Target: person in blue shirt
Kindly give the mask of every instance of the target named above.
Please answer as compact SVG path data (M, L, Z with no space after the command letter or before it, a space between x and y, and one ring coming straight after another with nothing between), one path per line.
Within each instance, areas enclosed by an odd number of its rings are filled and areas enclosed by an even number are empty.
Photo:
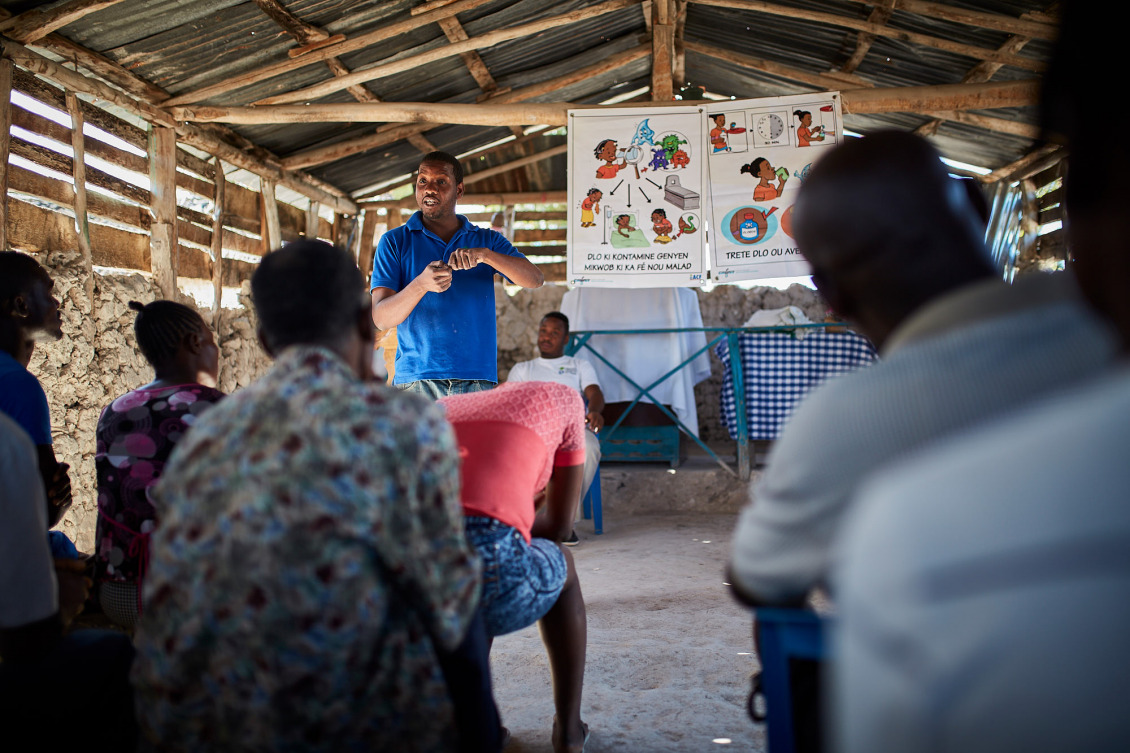
M397 326L398 345L394 383L399 388L433 397L490 389L497 383L497 346L493 280L496 272L524 288L540 288L544 275L499 233L477 227L456 212L456 202L464 194L463 171L457 159L443 151L426 153L419 166L414 195L420 208L405 225L385 233L378 244L370 283L373 320L381 331Z
M55 526L71 504L71 486L67 464L58 462L53 451L49 410L46 395L37 378L27 370L37 337L60 340L63 333L58 301L52 294L54 283L47 271L32 257L15 251L1 251L0 256L0 412L7 414L31 437L36 447L39 470L43 479L48 505L48 528Z

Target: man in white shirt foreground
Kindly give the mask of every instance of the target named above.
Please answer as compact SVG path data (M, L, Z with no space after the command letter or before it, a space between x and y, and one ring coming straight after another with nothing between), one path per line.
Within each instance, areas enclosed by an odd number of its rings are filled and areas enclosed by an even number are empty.
M586 360L563 354L569 335L569 321L566 315L557 310L546 314L540 322L538 336L539 358L515 364L508 375L507 382L540 381L559 383L577 390L585 399L586 450L582 491L587 494L601 458L600 442L597 434L604 425L602 412L605 402L594 367ZM563 543L574 546L579 541L575 532Z

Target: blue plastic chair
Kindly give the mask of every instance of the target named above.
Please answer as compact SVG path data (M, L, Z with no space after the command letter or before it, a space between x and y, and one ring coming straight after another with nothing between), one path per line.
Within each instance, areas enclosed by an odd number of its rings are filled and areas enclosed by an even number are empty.
M583 500L583 513L585 520L594 519L594 529L596 534L602 534L601 480L600 477L600 469L598 465L589 488Z
M765 701L765 718L769 753L794 753L796 748L790 674L790 659L806 659L824 662L830 658L830 646L826 638L828 621L811 611L799 609L771 608L754 609L758 637L761 668L759 687ZM753 698L751 693L751 715L753 715Z

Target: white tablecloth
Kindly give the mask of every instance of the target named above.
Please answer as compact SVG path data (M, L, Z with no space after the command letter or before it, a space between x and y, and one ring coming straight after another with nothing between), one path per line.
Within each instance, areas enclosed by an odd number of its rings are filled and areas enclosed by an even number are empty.
M562 302L562 312L569 317L571 330L621 330L699 328L703 326L696 292L686 288L619 289L604 288L578 288L567 291ZM639 385L647 387L705 345L707 341L703 332L669 334L592 336L589 344ZM707 354L703 353L651 391L658 402L671 406L678 418L697 436L698 424L694 385L710 377L710 362ZM594 364L606 402L633 401L640 391L583 347L576 355Z

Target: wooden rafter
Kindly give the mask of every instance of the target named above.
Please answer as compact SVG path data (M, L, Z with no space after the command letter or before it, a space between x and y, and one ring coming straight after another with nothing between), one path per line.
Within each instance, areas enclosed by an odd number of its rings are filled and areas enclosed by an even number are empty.
M764 59L720 49L716 46L694 42L685 42L685 50L734 64L744 69L761 71L768 74L807 84L822 90L839 90L845 87L858 88L866 88L873 85L856 75L836 72L814 73Z
M460 56L472 76L483 92L489 94L498 88L497 83L479 54L476 50L460 54ZM450 43L457 43L466 41L470 38L456 17L453 16L439 20L439 25Z
M810 21L835 27L849 28L884 37L941 50L978 59L1001 63L1034 72L1043 72L1045 64L1033 59L999 52L980 47L938 38L929 35L897 29L835 14L792 7L756 0L693 0L696 4L757 12Z
M167 104L178 105L197 102L251 85L267 79L286 74L332 57L337 57L378 44L449 16L475 8L492 0L458 0L422 14L416 15L402 22L394 23L295 58L268 65L228 78L221 82L179 95L170 99Z
M1039 169L1046 167L1045 162L1053 162L1060 157L1065 150L1059 144L1045 144L1033 150L1024 156L980 178L983 183L990 184L1002 180L1013 180L1020 179L1033 172L1033 166L1040 165Z
M381 129L376 133L329 145L309 148L284 158L283 165L289 168L296 169L330 163L340 159L391 144L412 134L436 127L430 124L420 125L396 125ZM535 98L578 82L616 70L650 54L650 45L641 45L632 49L611 56L596 64L579 68L570 73L544 82L508 92L492 98L490 103L517 102Z
M307 49L329 43L331 36L328 32L304 21L291 13L277 0L254 0L260 9L286 32ZM380 100L362 85L357 85L346 88L350 95L359 102L374 102ZM349 75L351 71L336 57L330 57L324 61L334 77L343 77ZM345 36L336 34L337 41L343 41Z
M289 105L258 107L174 107L172 111L178 121L239 123L248 124L329 122L424 122L486 126L517 124L559 126L566 124L566 114L568 109L599 109L601 105L580 105L566 102L507 104L488 103L475 105L449 103L398 102L394 103L351 103L301 106ZM992 109L1036 104L1039 86L1038 80L852 90L841 92L844 114L857 114L893 112L929 112L943 110ZM670 103L649 103L661 107Z
M121 2L123 0L70 0L45 9L34 9L13 17L0 21L0 33L19 43L28 43L41 38L64 26L90 14Z
M136 94L121 90L50 60L15 42L0 38L3 53L20 67L54 81L74 92L116 105L139 115L152 124L175 128L181 141L220 157L225 161L264 177L273 179L297 192L331 206L338 212L356 213L356 206L343 192L308 175L285 169L277 157L243 139L229 129L212 126L202 128L173 120L166 110ZM118 76L132 76L130 72L121 69ZM134 89L143 88L137 84Z
M328 80L312 86L259 100L252 104L261 105L275 105L309 101L340 91L350 85L364 83L413 69L423 65L467 52L493 46L502 42L529 36L566 25L594 18L636 4L636 0L607 0L600 4L534 22L489 32L480 36L390 62L367 67L344 77Z
M985 29L1046 40L1054 40L1058 34L1056 24L1048 22L1044 14L1026 13L1018 19L1005 15L972 10L921 0L897 0L898 10L916 14L925 17L965 24ZM883 4L875 0L848 0L852 2L877 6Z
M652 43L652 64L651 89L653 101L668 102L673 100L673 90L675 15L672 0L652 0L652 23L651 27Z
M860 31L857 35L856 47L846 63L840 67L840 71L846 73L854 73L868 53L875 38L873 34ZM881 26L886 24L893 11L894 0L883 0L882 3L877 3L868 16L868 23Z
M5 58L0 58L0 251L8 251L8 198L9 176L9 157L12 110L10 99L12 88L12 62Z
M680 89L686 82L685 53L685 46L684 42L688 0L675 0L674 57L672 75L674 89Z

